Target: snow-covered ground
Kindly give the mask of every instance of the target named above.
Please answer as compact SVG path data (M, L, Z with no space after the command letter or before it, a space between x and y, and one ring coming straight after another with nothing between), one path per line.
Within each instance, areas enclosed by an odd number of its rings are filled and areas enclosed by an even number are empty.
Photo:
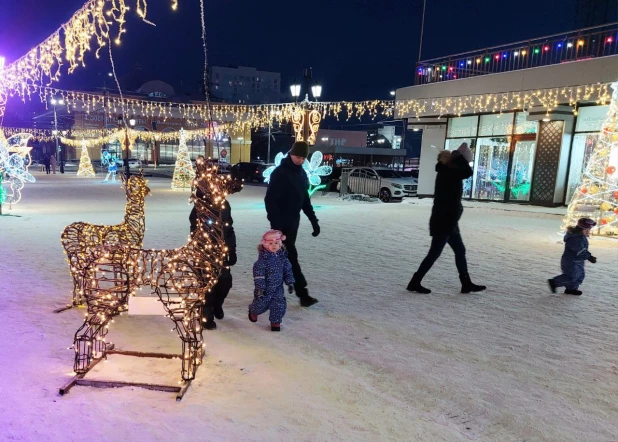
M71 378L74 352L66 350L83 319L84 308L54 315L53 310L69 301L71 285L59 238L63 226L78 220L116 225L123 216L124 193L119 184L101 184L99 180L36 173L38 182L25 187L23 201L0 219L0 301L2 340L0 347L0 430L2 440L145 440L437 441L610 441L618 439L618 241L592 239L591 250L600 262L588 266L583 297L548 294L546 279L558 273L562 248L557 233L563 210L505 211L501 204L469 204L461 223L473 279L490 287L483 294L461 295L452 253L447 249L424 281L434 292L425 296L407 292L404 287L427 250L430 199L400 204L343 202L333 197L314 196L323 234L313 239L308 221L303 218L298 247L311 292L321 303L304 310L292 295L281 333L271 333L266 318L253 325L245 316L252 294L251 266L256 258L256 243L267 226L263 202L264 187L249 187L230 198L239 247L232 289L216 331L206 332L207 356L184 400L176 402L173 394L133 388L99 389L77 386L61 398L57 390ZM169 179L151 179L152 194L146 204L146 247L169 248L184 244L188 231L188 194L171 192ZM109 337L121 349L179 353L181 344L167 317L122 315L112 325ZM140 359L114 355L87 376L96 379L115 379L176 384L180 373L178 361Z

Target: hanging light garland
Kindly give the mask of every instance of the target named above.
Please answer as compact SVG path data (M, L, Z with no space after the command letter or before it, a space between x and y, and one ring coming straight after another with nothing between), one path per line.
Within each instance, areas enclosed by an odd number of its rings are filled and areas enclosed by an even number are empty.
M425 116L438 116L470 114L476 113L503 112L520 109L528 109L535 106L541 106L550 111L561 105L567 104L573 108L573 113L577 116L577 105L581 102L595 102L599 104L604 104L610 101L611 95L608 84L587 85L537 90L453 97L414 99L397 101L395 105L397 118L419 118Z
M130 8L127 4L130 0L88 0L72 17L43 42L30 50L26 54L3 69L0 75L0 91L21 96L31 96L33 85L48 85L60 78L62 65L66 62L68 69L68 73L72 73L78 66L85 66L85 57L86 53L93 50L97 59L101 49L107 45L109 40L113 40L115 44L120 44L125 31L126 15ZM146 20L147 0L135 0L137 15L147 23L153 24ZM172 9L177 8L177 0L171 0Z

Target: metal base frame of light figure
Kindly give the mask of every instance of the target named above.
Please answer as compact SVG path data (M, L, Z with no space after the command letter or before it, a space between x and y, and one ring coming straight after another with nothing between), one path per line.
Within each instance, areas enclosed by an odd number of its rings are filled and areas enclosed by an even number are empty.
M323 154L319 151L315 151L309 160L304 162L302 166L308 177L310 185L308 192L310 197L317 191L326 187L326 185L321 183L321 177L330 175L332 172L332 167L321 165L323 158ZM269 183L272 172L278 167L279 167L283 158L287 157L287 154L278 153L274 160L274 166L271 166L263 172L264 182Z
M238 183L229 177L218 175L215 167L199 166L196 181L196 189L192 195L198 216L198 227L185 246L171 250L141 249L124 245L102 246L95 249L89 259L89 264L84 272L84 297L88 305L88 313L83 325L76 331L73 348L75 355L74 370L78 375L59 391L64 395L73 385L110 386L110 382L85 380L84 376L97 363L109 354L117 353L135 356L145 355L134 352L120 352L113 348L113 343L106 341L110 321L126 307L129 297L142 286L149 286L162 303L182 342L182 353L175 355L149 353L149 357L180 358L182 363L181 378L177 386L160 386L138 383L113 383L124 385L135 385L152 389L177 392L177 401L182 398L201 364L204 351L202 321L202 308L209 293L221 272L227 250L224 239L221 211L231 183Z
M126 194L125 216L122 223L115 225L98 225L82 222L72 223L64 229L61 235L61 240L69 265L70 272L73 282L72 303L54 311L58 313L83 304L83 281L82 277L90 253L95 247L107 244L126 244L139 248L143 247L143 240L145 232L145 198L150 192L147 182L141 174L131 176L127 181L123 174L122 179Z
M4 188L5 200L9 205L18 203L21 199L21 192L24 187L26 182L33 183L37 180L29 173L28 169L31 163L30 150L32 148L27 146L28 140L33 136L30 134L18 134L6 139L0 129L0 174L4 174L3 186L8 186Z

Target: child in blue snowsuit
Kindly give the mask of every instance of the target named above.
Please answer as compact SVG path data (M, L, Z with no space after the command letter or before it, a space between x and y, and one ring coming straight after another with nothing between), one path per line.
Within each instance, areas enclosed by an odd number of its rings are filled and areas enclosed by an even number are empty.
M258 247L259 259L254 263L253 272L255 288L253 301L249 306L248 318L252 322L256 322L259 315L270 309L269 318L272 331L280 331L280 325L286 310L287 305L283 287L284 283L288 286L288 292L292 294L294 281L291 264L287 256L287 252L282 247L282 242L286 238L279 230L270 230L264 234Z
M561 266L562 274L554 278L547 280L552 293L557 293L555 288L565 286L565 294L576 295L581 295L583 291L577 290L585 278L585 271L584 266L586 260L596 264L597 260L588 250L588 239L591 229L597 224L592 219L586 218L580 218L576 226L569 227L564 238L565 246L565 250L561 259Z

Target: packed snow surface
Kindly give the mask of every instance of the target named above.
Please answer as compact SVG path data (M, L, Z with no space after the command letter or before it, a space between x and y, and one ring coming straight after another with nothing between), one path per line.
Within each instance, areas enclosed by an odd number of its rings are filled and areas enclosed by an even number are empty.
M563 245L557 232L564 209L547 209L491 203L468 203L461 224L473 281L489 286L480 294L461 295L452 252L447 249L423 282L434 291L429 296L406 292L406 283L428 250L431 200L408 200L398 204L351 202L316 194L313 200L323 233L313 239L309 222L303 218L297 245L311 294L321 301L310 309L301 308L294 295L288 295L288 310L279 333L271 333L266 315L253 325L245 315L253 294L251 270L260 236L268 227L263 203L264 187L250 185L230 198L238 243L238 264L233 268L234 284L216 331L204 331L207 355L183 401L175 402L174 394L131 387L104 389L76 386L64 397L57 390L72 377L73 351L67 350L85 314L83 307L54 315L53 310L69 302L72 286L60 242L61 229L75 221L117 225L123 218L124 193L119 184L102 184L101 178L83 179L70 175L37 175L37 183L26 185L22 201L0 217L1 372L0 429L2 440L212 441L459 441L618 441L618 240L591 239L590 250L598 259L597 265L587 264L582 297L548 293L546 279L558 274ZM154 178L148 183L153 191L147 200L145 247L170 249L186 243L189 226L188 193L171 191L169 179ZM168 317L123 315L116 318L108 337L119 349L180 353L180 341ZM113 356L90 372L86 378L174 384L180 379L180 361Z

